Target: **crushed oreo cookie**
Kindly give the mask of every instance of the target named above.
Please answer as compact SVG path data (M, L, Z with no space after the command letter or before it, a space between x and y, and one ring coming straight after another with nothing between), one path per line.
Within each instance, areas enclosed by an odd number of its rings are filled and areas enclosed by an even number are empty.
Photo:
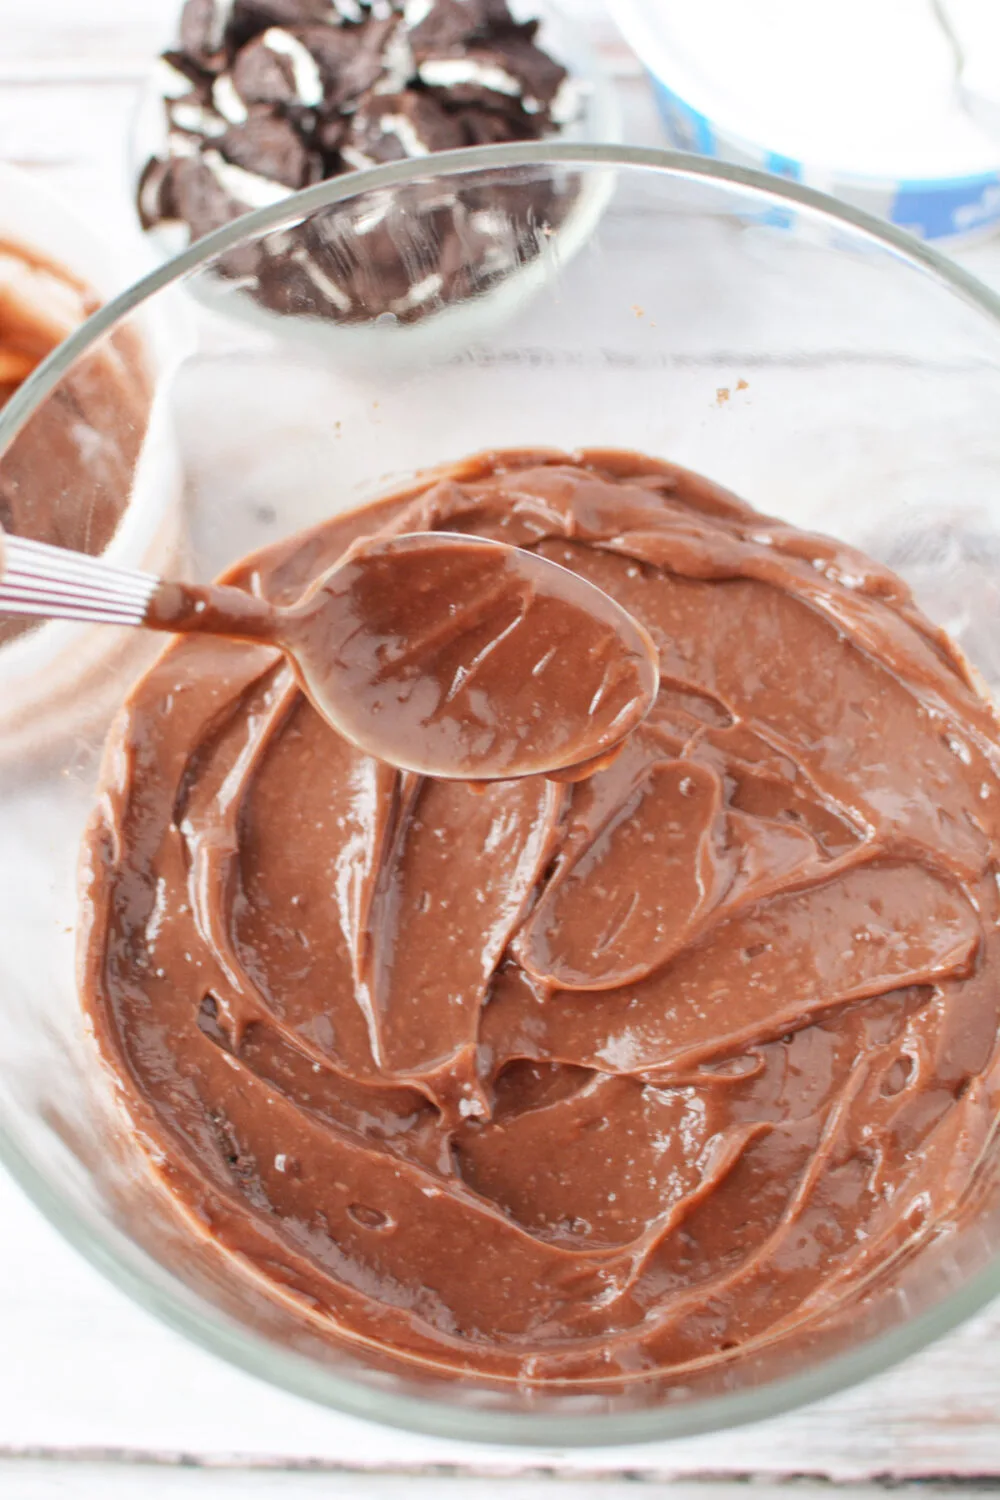
M146 163L137 186L138 215L145 229L168 223L186 225L192 241L255 207L275 203L300 188L362 168L460 147L544 138L566 127L582 110L584 86L537 44L538 21L516 21L504 0L186 0L180 23L180 46L161 55L156 82L166 118L166 150ZM400 227L366 206L351 244L324 234L323 214L225 258L221 271L240 278L258 300L275 310L355 322L387 314L411 322L450 301L482 289L475 276L498 279L532 253L525 240L565 216L568 198L548 184L494 192L485 208L473 194L447 194L423 184L411 207L416 216L408 231L422 242L418 261L400 241ZM466 268L477 253L485 260L474 274Z

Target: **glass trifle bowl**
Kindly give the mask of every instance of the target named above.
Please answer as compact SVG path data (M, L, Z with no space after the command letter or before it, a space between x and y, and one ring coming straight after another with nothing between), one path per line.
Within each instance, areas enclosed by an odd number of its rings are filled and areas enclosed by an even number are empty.
M928 615L952 634L990 695L1000 687L996 569L1000 543L1000 301L959 269L906 235L804 188L683 155L597 146L536 144L448 154L358 173L247 216L204 240L103 308L29 380L0 417L0 486L17 452L19 430L93 349L184 287L201 302L200 339L163 389L186 482L189 576L210 579L245 554L372 498L424 469L491 449L628 449L678 462L727 486L767 514L859 547L902 574ZM90 704L0 769L0 1157L65 1237L144 1306L207 1348L270 1382L359 1417L469 1440L595 1446L685 1435L763 1418L870 1376L935 1338L1000 1293L1000 1152L987 1145L951 1213L858 1287L776 1336L681 1367L564 1386L450 1373L331 1335L304 1303L215 1243L164 1189L157 1155L126 1122L120 1090L100 1060L77 992L78 855L97 792L109 703L122 700L156 642L107 656ZM245 316L259 244L276 236L285 252L326 246L323 275L348 265L352 280L351 340L325 338L336 309L288 284L260 319ZM447 250L449 287L415 323L386 315L387 285L398 301L400 276L423 279ZM490 260L488 237L442 230L441 209L488 208L516 259ZM579 201L600 206L570 245L551 223ZM386 231L381 255L357 262L358 229L377 221ZM225 316L226 298L244 299L236 317Z

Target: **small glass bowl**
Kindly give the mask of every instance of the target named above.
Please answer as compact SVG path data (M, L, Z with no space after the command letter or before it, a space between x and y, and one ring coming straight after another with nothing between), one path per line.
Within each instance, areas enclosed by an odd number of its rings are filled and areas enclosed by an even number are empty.
M516 268L497 278L488 295L464 298L447 308L438 307L432 316L396 323L391 314L382 313L364 327L330 318L297 318L290 326L286 319L280 335L323 345L333 342L335 357L364 362L385 357L415 359L460 346L468 337L484 335L504 321L535 289L555 258L569 259L585 241L603 211L602 184L588 177L576 183L568 210L551 228L551 241L544 256L524 256ZM510 0L510 10L517 20L540 20L538 41L580 84L580 112L548 141L573 144L618 143L623 139L621 113L616 92L587 40L585 30L565 13L556 0ZM154 69L144 87L134 114L128 149L129 186L134 196L145 164L166 151L167 132L164 108ZM208 276L193 280L189 287L208 309L249 323L269 335L277 315L248 291L238 277ZM164 261L182 252L190 244L187 224L167 221L143 232L156 259ZM366 214L380 214L391 200L371 196L366 203ZM425 246L418 241L406 250L416 265L421 263Z
M170 374L187 350L188 318L163 299L134 320L115 354L128 366L134 390L148 385L147 427L142 448L147 458L131 476L129 499L101 555L116 566L139 569L178 555L181 526L181 476L166 414ZM57 728L65 729L85 700L79 685L89 677L96 685L102 662L115 644L103 630L80 631L62 622L50 622L25 632L0 650L0 701L4 708L0 730L0 765L46 743ZM103 241L58 196L23 172L5 166L0 169L0 243L48 262L88 290L91 307L115 293L149 261ZM96 460L102 434L79 433L80 463ZM67 518L74 496L47 493L44 504Z
M158 307L179 283L198 290L223 255L320 214L348 223L370 194L387 195L395 213L434 183L464 195L578 177L606 206L574 258L553 257L532 295L484 333L410 361L378 361L360 370L338 359L337 346L298 339L295 308L263 328L233 321L224 347L209 344L184 361L168 391L184 471L194 568L206 578L249 550L345 508L423 467L485 448L612 446L659 454L703 472L792 524L831 532L887 561L912 580L924 609L952 631L994 694L1000 686L997 574L1000 540L1000 300L943 257L895 229L794 184L678 154L547 143L441 155L335 180L225 227L108 304L39 369L0 416L0 480L21 426L98 343ZM160 1188L96 1058L78 1000L74 961L77 856L98 776L102 738L97 728L53 736L45 751L0 774L0 1157L61 1232L120 1287L190 1338L274 1384L367 1419L459 1438L529 1444L615 1444L685 1435L763 1418L870 1376L948 1330L1000 1291L1000 1151L984 1163L961 1219L847 1304L740 1358L584 1393L446 1379L328 1341L300 1310L198 1236ZM120 702L135 670L108 660L103 687Z

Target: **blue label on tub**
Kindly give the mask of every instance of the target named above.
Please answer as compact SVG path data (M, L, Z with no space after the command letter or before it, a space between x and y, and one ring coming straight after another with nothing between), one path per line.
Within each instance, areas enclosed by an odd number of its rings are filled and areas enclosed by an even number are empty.
M707 118L694 109L659 80L654 78L658 101L667 131L672 141L679 149L698 154L712 156L716 155L716 138Z
M1000 171L957 179L906 180L847 178L840 182L826 178L824 184L832 195L881 216L929 241L968 235L1000 223ZM800 182L808 179L808 172L800 161L746 141L719 135L712 122L654 75L650 74L670 142L683 150L759 168L781 178ZM790 206L775 204L753 216L755 221L788 228L795 223L796 211Z
M802 164L792 158L773 152L765 153L763 164L764 170L787 181L802 181ZM761 222L783 228L790 228L794 222L794 212L788 208L775 206L761 213Z
M927 239L931 239L968 234L1000 220L1000 173L951 181L905 181L900 184L888 215L893 222Z
M770 151L764 158L764 169L774 175L793 181L802 181L802 163L790 158Z

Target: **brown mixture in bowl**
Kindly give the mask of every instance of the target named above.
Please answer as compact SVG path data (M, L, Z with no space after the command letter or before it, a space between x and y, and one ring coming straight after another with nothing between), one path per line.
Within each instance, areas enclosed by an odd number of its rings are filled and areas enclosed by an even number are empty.
M572 785L537 777L479 787L400 774L354 750L321 723L272 649L196 637L176 643L132 693L109 743L103 790L87 848L81 957L86 1009L156 1169L194 1224L344 1339L459 1375L574 1385L640 1378L740 1356L839 1305L952 1217L992 1137L998 1102L1000 747L996 720L949 641L918 611L900 579L852 549L762 516L703 478L637 454L538 451L475 458L240 563L230 577L290 602L360 534L440 527L529 546L597 583L632 612L659 645L662 685L653 711L613 762Z

